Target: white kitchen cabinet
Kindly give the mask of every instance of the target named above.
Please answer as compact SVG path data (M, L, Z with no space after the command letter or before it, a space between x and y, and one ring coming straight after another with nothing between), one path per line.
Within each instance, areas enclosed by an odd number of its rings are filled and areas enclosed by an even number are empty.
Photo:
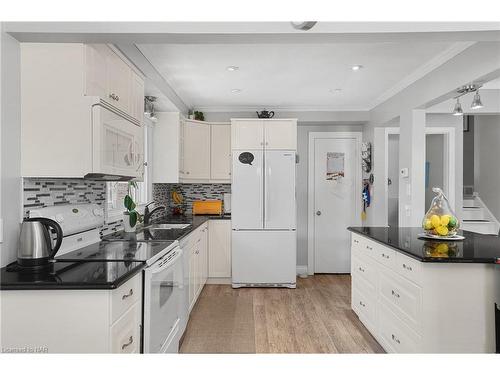
M93 96L97 96L108 103L140 122L142 123L144 103L144 78L119 52L104 44L89 44L85 46L85 82L86 88L85 95Z
M188 285L186 298L188 302L188 312L190 312L194 306L207 280L208 274L208 223L204 223L185 238L181 240L180 245L185 255L189 257L187 262L188 266Z
M231 145L232 149L244 150L249 149L261 149L264 145L264 124L263 120L245 119L231 119Z
M491 353L495 351L494 325L494 306L496 286L500 280L500 276L494 265L466 263L439 263L421 262L389 247L352 232L351 249L352 309L367 328L387 352L404 353Z
M277 120L264 120L264 145L266 149L274 149L297 150L297 121L287 119L281 120L275 119Z
M156 114L158 119L153 129L153 143L152 150L153 154L152 173L152 183L178 183L181 170L182 170L182 158L181 160L183 138L181 138L182 130L180 112L160 112Z
M131 79L130 80L130 89L129 112L130 116L142 123L142 120L144 116L144 95L145 85L143 77L133 70L130 70Z
M297 119L231 119L231 148L237 150L243 150L260 149L264 148L277 150L281 149L290 150L295 150L297 147L296 141L297 135Z
M99 290L95 289L83 290L4 290L0 292L2 320L2 347L7 348L46 348L48 353L138 353L140 349L140 337L142 317L142 275L140 272L115 290Z
M209 271L208 278L231 278L231 220L209 220L209 243L208 250L209 262L208 260Z
M210 151L211 155L210 166L210 177L211 181L230 182L231 178L231 127L227 124L211 124L211 138Z
M137 160L143 158L141 152L143 145L142 118L139 114L139 100L143 101L142 75L106 45L87 45L79 43L23 43L20 48L21 66L21 173L23 177L55 177L80 178L90 175L104 174L107 167L102 166L110 163L118 169L121 163L129 164L126 169L131 170L133 163L137 173L123 175L142 179L142 169ZM118 130L119 124L112 124L112 128L119 131L110 138L102 137L101 129L95 134L96 119L92 117L96 107L106 108L121 115L120 124L130 124L135 127L133 133L135 139L131 139L130 126ZM110 88L118 93L119 100L111 99L108 94ZM121 131L128 140L116 139ZM103 144L95 145L96 137L101 137ZM130 107L132 101L135 105L133 114ZM131 101L131 91L135 98Z
M107 101L111 104L125 112L130 114L130 107L131 85L132 81L131 78L130 67L119 57L115 53L110 51L106 60L107 82Z
M209 124L201 122L186 120L183 129L183 164L181 174L181 178L184 180L210 180L210 128Z
M231 183L231 152L230 123L214 123L183 119L179 112L161 112L157 114L158 120L154 127L153 148L153 183Z

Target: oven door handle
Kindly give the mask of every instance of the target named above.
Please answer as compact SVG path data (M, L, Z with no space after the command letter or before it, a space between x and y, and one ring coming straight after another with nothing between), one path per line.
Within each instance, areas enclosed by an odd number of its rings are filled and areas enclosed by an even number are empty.
M168 268L178 260L178 259L182 254L182 249L178 248L174 250L177 253L167 262L163 262L162 258L155 263L151 266L151 271L150 271L153 275L161 272Z

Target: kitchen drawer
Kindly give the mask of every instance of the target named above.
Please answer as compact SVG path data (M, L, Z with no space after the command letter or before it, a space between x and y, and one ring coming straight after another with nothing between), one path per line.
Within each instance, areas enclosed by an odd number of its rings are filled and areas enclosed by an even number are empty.
M376 303L374 298L357 287L352 288L351 302L351 306L353 310L357 313L357 315L370 322L371 327L367 327L371 329L375 326L377 312Z
M379 341L386 351L392 353L418 353L422 351L421 344L421 337L417 334L400 319L388 309L383 306L379 306L379 332L378 337Z
M421 284L421 275L422 271L421 269L422 263L414 259L400 253L396 253L396 271L402 276L419 285Z
M112 322L114 322L137 301L140 299L141 294L142 290L141 286L142 282L142 274L140 273L135 276L126 282L120 287L112 292L111 299L111 312Z
M137 302L122 316L115 322L111 328L111 353L140 353L140 327L141 321L140 310L140 302Z
M421 333L421 319L422 297L421 288L397 275L395 272L391 275L387 272L380 274L380 287L379 291L381 304L385 304L391 311L418 333Z
M376 293L377 277L377 267L374 261L369 258L365 256L361 257L357 256L353 256L351 259L351 273L353 277L355 276L361 278L365 280L368 286L368 288L372 293Z
M376 250L377 246L379 246L376 242L366 239L367 238L363 238L360 242L361 246L361 249L364 254L376 259Z
M395 269L396 256L396 252L393 250L387 247L377 243L374 243L373 245L375 257L376 260L380 263L391 269Z
M358 235L354 233L351 233L351 249L354 250L362 250L363 244L364 244L363 237Z

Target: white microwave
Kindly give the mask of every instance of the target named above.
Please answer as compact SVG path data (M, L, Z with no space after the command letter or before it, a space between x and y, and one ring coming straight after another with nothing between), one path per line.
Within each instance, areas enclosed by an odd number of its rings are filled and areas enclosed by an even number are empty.
M93 172L84 176L87 178L115 181L119 179L124 180L129 180L135 178L142 179L144 174L144 137L142 127L117 111L102 102L92 106L92 156Z

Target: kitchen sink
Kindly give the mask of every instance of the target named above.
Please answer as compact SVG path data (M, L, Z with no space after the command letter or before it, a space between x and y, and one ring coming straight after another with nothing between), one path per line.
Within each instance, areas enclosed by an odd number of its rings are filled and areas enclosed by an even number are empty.
M161 224L152 224L145 227L144 229L155 230L162 230L181 229L185 229L191 226L191 224L187 223L163 223Z

